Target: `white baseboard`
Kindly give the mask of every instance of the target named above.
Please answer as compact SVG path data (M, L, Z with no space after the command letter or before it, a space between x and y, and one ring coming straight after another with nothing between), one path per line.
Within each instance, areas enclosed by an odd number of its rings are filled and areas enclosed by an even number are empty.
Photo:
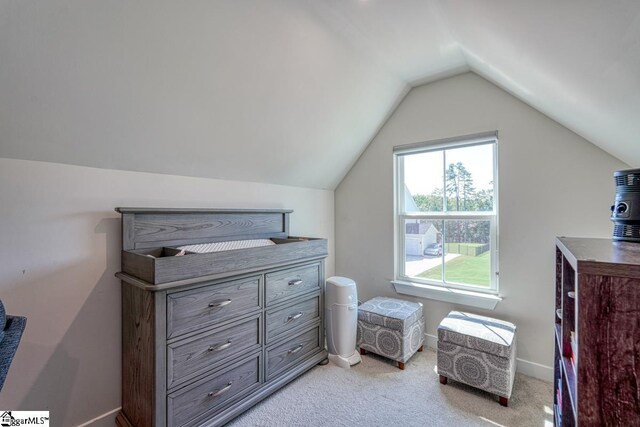
M437 350L437 336L425 333L425 343L427 347L435 351Z
M518 358L517 359L517 372L526 375L545 381L549 382L553 382L554 376L554 372L552 367L544 365L534 362Z
M517 372L529 376L548 382L553 382L553 368L549 366L544 365L534 362L518 358L517 359ZM425 334L425 343L427 347L435 351L437 348L437 336L429 334Z
M103 427L101 426L107 427L111 427L115 426L115 419L117 414L121 407L118 407L108 412L98 416L88 421L75 427Z

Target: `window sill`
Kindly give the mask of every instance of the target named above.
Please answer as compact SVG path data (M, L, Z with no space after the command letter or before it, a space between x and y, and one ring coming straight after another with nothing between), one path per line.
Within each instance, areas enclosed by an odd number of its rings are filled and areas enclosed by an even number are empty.
M494 310L496 306L503 299L497 295L443 287L415 283L395 280L391 282L395 289L396 293L425 298L434 300L463 305L490 310Z

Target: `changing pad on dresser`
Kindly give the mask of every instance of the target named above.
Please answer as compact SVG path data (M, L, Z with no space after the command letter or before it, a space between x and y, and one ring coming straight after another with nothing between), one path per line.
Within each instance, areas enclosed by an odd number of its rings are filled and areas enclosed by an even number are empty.
M251 240L244 240L226 241L191 245L179 246L177 249L195 253L208 253L250 248L276 245L271 239L253 239Z

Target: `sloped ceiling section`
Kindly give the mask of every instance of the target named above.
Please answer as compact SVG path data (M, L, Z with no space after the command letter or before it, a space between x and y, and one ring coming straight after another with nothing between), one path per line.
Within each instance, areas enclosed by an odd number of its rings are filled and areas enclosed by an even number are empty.
M0 2L0 157L38 160L108 168L282 184L314 188L334 188L408 89L403 79L372 65L366 56L346 44L295 0L246 1L103 0L21 0Z
M110 1L90 0L23 0L0 2L0 156L111 168L334 189L410 87L471 69L632 166L640 166L640 5L636 0L604 1L587 0L519 2L504 0L237 0L175 2L171 0Z
M334 30L411 85L415 86L461 70L468 69L486 78L628 164L640 168L640 2L633 0L608 1L582 0L557 1L553 0L523 1L501 0L401 0L397 1L367 0L329 0L321 1L307 0Z
M640 167L640 2L635 0L603 1L586 0L556 1L551 0L523 2L502 0L498 1L454 1L445 3L444 11L449 20L449 27L472 70L497 84L535 108L549 116L629 165Z

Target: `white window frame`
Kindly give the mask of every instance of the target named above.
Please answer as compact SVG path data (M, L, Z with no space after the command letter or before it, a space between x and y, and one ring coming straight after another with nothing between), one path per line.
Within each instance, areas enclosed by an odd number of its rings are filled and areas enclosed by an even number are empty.
M499 300L498 293L498 279L499 275L498 264L498 201L499 197L498 184L498 136L496 131L486 133L407 145L396 146L393 151L394 165L394 270L395 279L393 282L398 292L419 296L434 297L434 291L447 291L443 298L439 297L433 298L453 302L460 302L484 308L494 308ZM415 212L404 212L404 178L403 159L408 155L482 145L493 144L493 211L453 212L446 211L446 202L442 212L429 213ZM405 220L469 220L473 219L490 221L491 281L489 288L478 286L434 280L408 276L405 273ZM469 298L485 295L491 301L481 301L480 304L468 303ZM446 158L443 158L443 171L446 171ZM412 289L407 286L413 286L419 289ZM443 197L446 197L446 191L443 191ZM446 186L445 177L442 184ZM443 292L435 292L436 296ZM460 294L464 297L461 302Z

